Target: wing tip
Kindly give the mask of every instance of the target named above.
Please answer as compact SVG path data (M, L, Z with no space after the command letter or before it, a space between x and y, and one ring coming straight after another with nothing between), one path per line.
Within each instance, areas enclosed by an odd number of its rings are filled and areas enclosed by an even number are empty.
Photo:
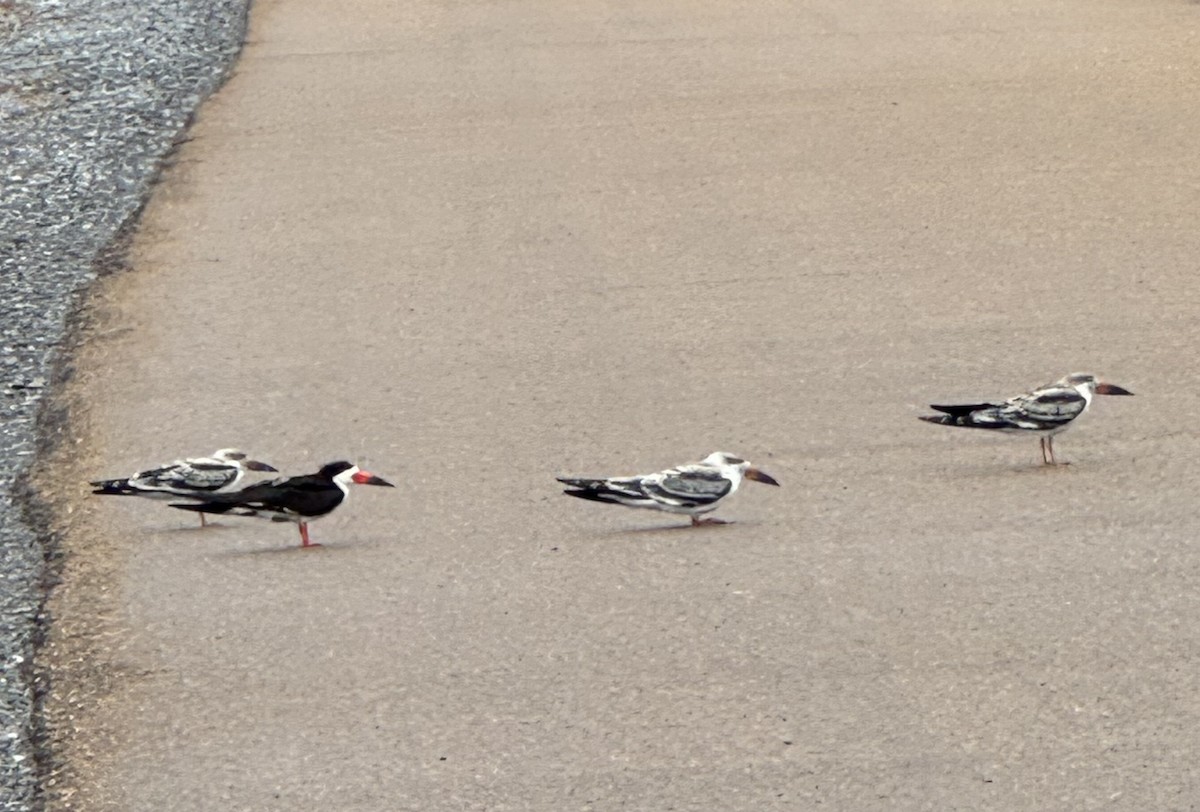
M594 501L604 503L613 503L617 501L609 495L601 491L584 489L565 489L562 494L589 501Z
M201 502L179 502L177 503L168 503L169 507L178 509L204 513L224 514L230 512L234 506Z
M92 493L102 495L136 495L138 491L130 486L128 480L121 479L119 480L104 480L89 482L89 485L93 488Z

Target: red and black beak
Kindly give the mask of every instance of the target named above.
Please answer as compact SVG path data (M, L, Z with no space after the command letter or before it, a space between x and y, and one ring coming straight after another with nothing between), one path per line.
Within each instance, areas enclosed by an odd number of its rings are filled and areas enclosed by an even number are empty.
M762 471L755 468L749 468L744 472L744 476L748 479L775 486L779 486L779 484L774 478Z
M1135 394L1115 384L1105 383L1096 384L1095 391L1097 394L1108 395L1115 395L1132 396Z
M278 469L264 462L253 460L246 460L243 464L247 469L255 471L272 472L277 472Z
M395 487L393 484L369 472L360 470L352 476L353 482L357 484L382 486L389 487Z

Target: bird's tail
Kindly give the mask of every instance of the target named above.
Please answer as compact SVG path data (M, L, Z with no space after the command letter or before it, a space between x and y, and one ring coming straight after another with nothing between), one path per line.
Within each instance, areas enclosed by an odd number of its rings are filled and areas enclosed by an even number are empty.
M92 494L109 495L135 495L139 492L131 486L128 478L120 479L94 481L89 483L94 489Z
M966 427L996 428L995 411L1002 407L989 403L978 403L976 404L946 405L931 404L930 408L942 413L937 415L923 415L918 418L924 421L942 425Z
M564 490L563 493L567 495L586 500L607 503L616 503L620 505L621 501L614 492L598 490Z
M630 499L637 499L643 495L636 491L622 488L621 481L608 479L564 478L559 477L558 481L568 486L564 493L574 497L592 501L621 504Z
M964 417L976 412L999 408L996 404L988 403L978 403L976 404L942 405L933 404L929 407L937 411L955 417Z
M574 478L558 477L558 481L569 487L563 493L571 496L592 501L607 502L612 502L616 500L607 481L602 479Z

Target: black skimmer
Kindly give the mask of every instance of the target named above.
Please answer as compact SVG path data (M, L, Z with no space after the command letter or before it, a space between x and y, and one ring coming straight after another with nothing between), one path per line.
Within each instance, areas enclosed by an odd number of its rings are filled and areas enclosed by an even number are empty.
M776 486L778 482L743 459L725 452L715 452L700 462L687 464L648 475L595 479L558 477L558 481L570 487L564 494L587 500L619 504L629 507L651 509L690 516L693 525L727 523L715 518L700 519L702 514L715 510L721 500L737 491L744 478Z
M314 474L275 479L252 485L238 491L214 495L195 504L171 503L171 507L204 513L259 517L277 522L290 521L298 524L303 548L318 546L309 540L308 523L329 514L344 501L350 484L356 484L395 487L390 483L348 462L339 461L327 464Z
M1002 404L983 403L958 405L934 405L930 407L944 414L920 416L920 420L943 425L987 429L1006 433L1039 435L1043 464L1059 464L1054 455L1053 436L1066 430L1072 422L1087 410L1095 394L1132 396L1132 392L1114 384L1099 381L1094 375L1086 373L1072 373L1053 383L1007 400Z
M96 481L90 483L95 489L93 494L138 496L156 499L203 498L214 494L233 490L249 471L277 472L277 469L266 463L248 459L246 454L238 449L227 448L216 451L209 457L182 459L159 467L138 472L127 478ZM201 514L201 527L207 523Z

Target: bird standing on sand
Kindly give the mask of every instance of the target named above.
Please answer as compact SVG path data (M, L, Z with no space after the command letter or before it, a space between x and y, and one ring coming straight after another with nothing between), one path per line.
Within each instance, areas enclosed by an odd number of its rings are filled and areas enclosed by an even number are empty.
M558 477L558 481L570 487L563 493L582 499L619 504L629 507L651 509L690 516L693 526L704 524L726 524L723 520L712 518L700 519L701 515L714 510L723 498L737 491L744 478L776 486L778 482L743 459L725 452L715 452L700 462L682 465L656 473L638 476L595 479Z
M277 469L266 463L248 459L246 453L234 448L219 449L209 457L181 459L159 467L138 472L127 478L95 481L90 483L95 489L93 494L135 496L156 499L202 498L234 489L249 471L277 472ZM201 527L206 525L205 519L201 514Z
M170 504L175 508L206 513L257 517L277 522L290 521L298 524L303 548L321 546L310 541L308 533L308 523L329 514L342 503L347 495L350 484L356 484L395 487L390 483L348 462L339 461L327 464L314 474L275 479L253 485L238 491L214 495L196 504Z
M1053 440L1055 435L1066 430L1072 422L1087 410L1095 394L1132 396L1132 392L1114 384L1099 381L1094 375L1086 373L1072 373L1053 383L1007 400L1002 404L930 405L936 410L944 414L920 416L919 419L936 424L986 429L1015 434L1033 434L1039 437L1044 464L1059 464L1054 455Z

